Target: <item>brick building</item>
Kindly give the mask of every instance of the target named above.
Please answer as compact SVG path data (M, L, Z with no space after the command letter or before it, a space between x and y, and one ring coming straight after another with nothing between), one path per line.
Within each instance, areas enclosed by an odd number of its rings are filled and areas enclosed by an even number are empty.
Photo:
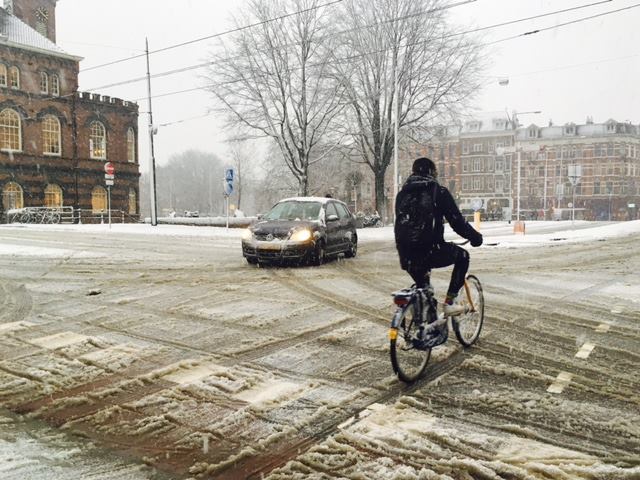
M640 202L640 126L610 119L603 123L596 123L590 118L583 124L570 123L560 126L551 125L540 127L534 124L513 128L517 122L507 116L485 115L443 130L423 146L412 148L400 158L400 180L409 173L414 158L425 155L433 159L438 167L440 183L449 188L464 213L471 214L473 201L477 199L482 202L482 212L489 218L500 219L515 218L517 207L518 156L520 156L520 206L521 218L569 218L574 200L576 218L596 220L622 220L639 218L638 209ZM569 174L574 165L581 169L580 181L573 187ZM387 185L393 184L389 174Z
M115 185L111 189L111 210L129 220L137 220L139 213L139 169L137 145L138 104L93 93L77 92L80 57L68 54L55 44L56 33L55 16L56 0L5 0L4 8L0 8L0 189L2 196L0 208L3 212L21 207L70 207L83 210L83 219L107 210L107 192L104 176L104 165L107 161L114 164L116 171Z

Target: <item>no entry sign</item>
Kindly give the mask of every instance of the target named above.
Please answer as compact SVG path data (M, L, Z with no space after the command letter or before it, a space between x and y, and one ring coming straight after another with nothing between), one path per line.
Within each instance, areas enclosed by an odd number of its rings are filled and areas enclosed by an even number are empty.
M104 166L105 173L108 175L114 175L115 173L115 169L114 165L110 162L106 162Z

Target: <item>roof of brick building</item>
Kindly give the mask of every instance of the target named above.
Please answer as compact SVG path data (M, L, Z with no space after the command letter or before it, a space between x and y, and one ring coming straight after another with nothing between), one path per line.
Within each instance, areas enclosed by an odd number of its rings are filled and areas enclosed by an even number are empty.
M80 60L81 58L67 53L60 47L15 16L7 12L4 8L0 7L0 44L9 44L13 46L21 47L71 59Z

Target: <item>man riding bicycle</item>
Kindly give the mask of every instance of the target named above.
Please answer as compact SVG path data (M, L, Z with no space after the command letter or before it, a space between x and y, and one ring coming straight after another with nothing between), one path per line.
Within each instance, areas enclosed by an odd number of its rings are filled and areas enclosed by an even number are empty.
M426 275L431 268L442 268L453 264L454 266L444 305L444 316L454 316L464 312L464 307L455 301L458 293L464 282L469 266L469 255L466 250L452 243L444 241L444 217L457 234L469 240L472 246L477 247L483 244L483 237L463 217L448 189L438 184L436 167L433 161L425 157L414 160L411 175L407 179L397 196L395 206L396 220L394 229L396 244L402 269L410 274L419 289L425 287Z

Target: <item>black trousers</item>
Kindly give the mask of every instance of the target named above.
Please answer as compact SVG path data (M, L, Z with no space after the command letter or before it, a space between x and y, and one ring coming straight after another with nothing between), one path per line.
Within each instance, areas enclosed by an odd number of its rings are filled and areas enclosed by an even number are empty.
M433 248L432 253L425 262L416 262L411 266L407 270L416 284L418 288L424 287L426 282L426 275L429 268L441 268L449 266L453 264L454 266L448 290L448 295L455 296L463 285L469 267L470 259L468 252L464 249L452 243L442 243Z

